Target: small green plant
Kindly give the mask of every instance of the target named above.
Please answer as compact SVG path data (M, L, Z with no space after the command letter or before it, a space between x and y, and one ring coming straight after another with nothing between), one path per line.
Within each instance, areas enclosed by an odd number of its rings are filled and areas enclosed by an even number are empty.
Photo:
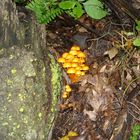
M59 7L62 9L68 14L76 19L81 17L82 16L84 12L82 4L78 1L76 0L70 1L72 0L68 0L66 1L62 1L59 3Z
M138 138L140 134L140 125L137 124L133 126L130 138L130 140L138 140Z
M104 7L103 3L99 0L62 0L59 2L56 0L34 0L26 6L29 9L35 12L37 19L40 23L48 23L55 19L56 17L61 15L62 13L66 13L71 16L75 18L76 19L80 18L84 13L86 13L92 18L96 19L100 19L106 16L107 15L107 11L104 8Z
M46 24L50 22L56 18L57 16L62 15L60 14L64 11L60 8L59 7L57 1L58 0L34 0L25 7L33 11L34 12L35 12L37 19L39 23L46 23Z
M133 41L133 45L139 48L140 48L140 35L138 35ZM136 21L136 29L139 34L140 31L140 21Z

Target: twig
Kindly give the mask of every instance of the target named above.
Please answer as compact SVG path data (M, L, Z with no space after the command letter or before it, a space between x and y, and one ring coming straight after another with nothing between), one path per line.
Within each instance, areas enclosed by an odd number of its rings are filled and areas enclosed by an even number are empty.
M123 98L124 96L132 83L133 83L139 79L140 79L140 77L138 77L134 79L128 84L123 93Z
M140 119L136 117L133 113L132 114L129 108L128 112L135 120L140 121Z
M140 112L140 108L137 106L132 102L128 102L130 101L126 102L130 104L133 106ZM136 113L139 114L140 116L140 113Z

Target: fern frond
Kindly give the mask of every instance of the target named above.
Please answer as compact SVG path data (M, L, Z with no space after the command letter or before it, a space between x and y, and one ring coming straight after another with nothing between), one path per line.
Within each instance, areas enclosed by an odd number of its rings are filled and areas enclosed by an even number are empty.
M63 10L59 8L59 7L56 2L58 1L55 0L34 0L25 7L33 11L34 12L35 12L36 17L39 23L42 23L47 24L51 22L53 20L58 16L60 16L63 12Z

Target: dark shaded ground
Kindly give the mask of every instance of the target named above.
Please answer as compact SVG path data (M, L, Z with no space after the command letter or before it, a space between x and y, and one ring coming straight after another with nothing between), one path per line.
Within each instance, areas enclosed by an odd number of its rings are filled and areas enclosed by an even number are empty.
M140 112L138 108L139 104L140 88L138 79L140 75L139 70L139 64L140 56L139 51L134 48L132 44L132 40L133 36L128 36L124 34L133 31L133 22L130 18L125 15L120 24L117 19L111 16L99 21L93 21L86 17L82 17L82 19L80 19L81 25L71 22L72 25L68 24L67 19L63 20L58 19L57 21L47 26L48 32L47 40L48 38L47 46L50 46L51 51L59 58L63 52L68 52L72 44L76 44L80 45L81 49L87 54L87 64L91 67L86 76L82 77L77 84L72 84L73 90L71 95L69 99L65 101L67 103L72 103L74 107L65 109L60 111L57 121L53 130L53 140L57 140L61 137L65 135L70 131L76 131L80 135L79 138L73 140L76 140L121 140L128 140L130 135L131 125L136 122L139 122ZM81 26L82 25L87 26L87 29ZM94 30L90 32L89 29L94 29ZM68 79L64 76L65 81ZM132 79L135 81L131 83ZM133 79L137 78L137 80Z

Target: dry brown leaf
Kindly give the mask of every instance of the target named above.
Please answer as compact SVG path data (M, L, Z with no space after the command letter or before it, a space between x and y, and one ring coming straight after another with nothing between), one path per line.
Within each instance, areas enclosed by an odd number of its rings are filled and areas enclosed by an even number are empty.
M108 80L104 75L101 74L97 75L90 77L91 78L86 80L88 80L88 84L92 85L91 87L90 85L90 90L88 95L87 93L87 102L93 109L93 111L89 110L91 111L86 110L85 108L84 113L84 114L88 115L91 120L94 121L95 121L99 112L103 112L107 110L107 109L112 106L110 105L112 104L114 95L113 94L113 90L109 84L108 86Z
M118 49L115 47L112 48L104 53L104 54L109 56L110 59L113 59L118 53Z
M94 111L90 111L84 110L84 115L88 115L89 119L93 121L97 121L96 120L97 113Z
M105 66L101 67L100 72L101 73L105 72L106 70L107 65L103 65Z

